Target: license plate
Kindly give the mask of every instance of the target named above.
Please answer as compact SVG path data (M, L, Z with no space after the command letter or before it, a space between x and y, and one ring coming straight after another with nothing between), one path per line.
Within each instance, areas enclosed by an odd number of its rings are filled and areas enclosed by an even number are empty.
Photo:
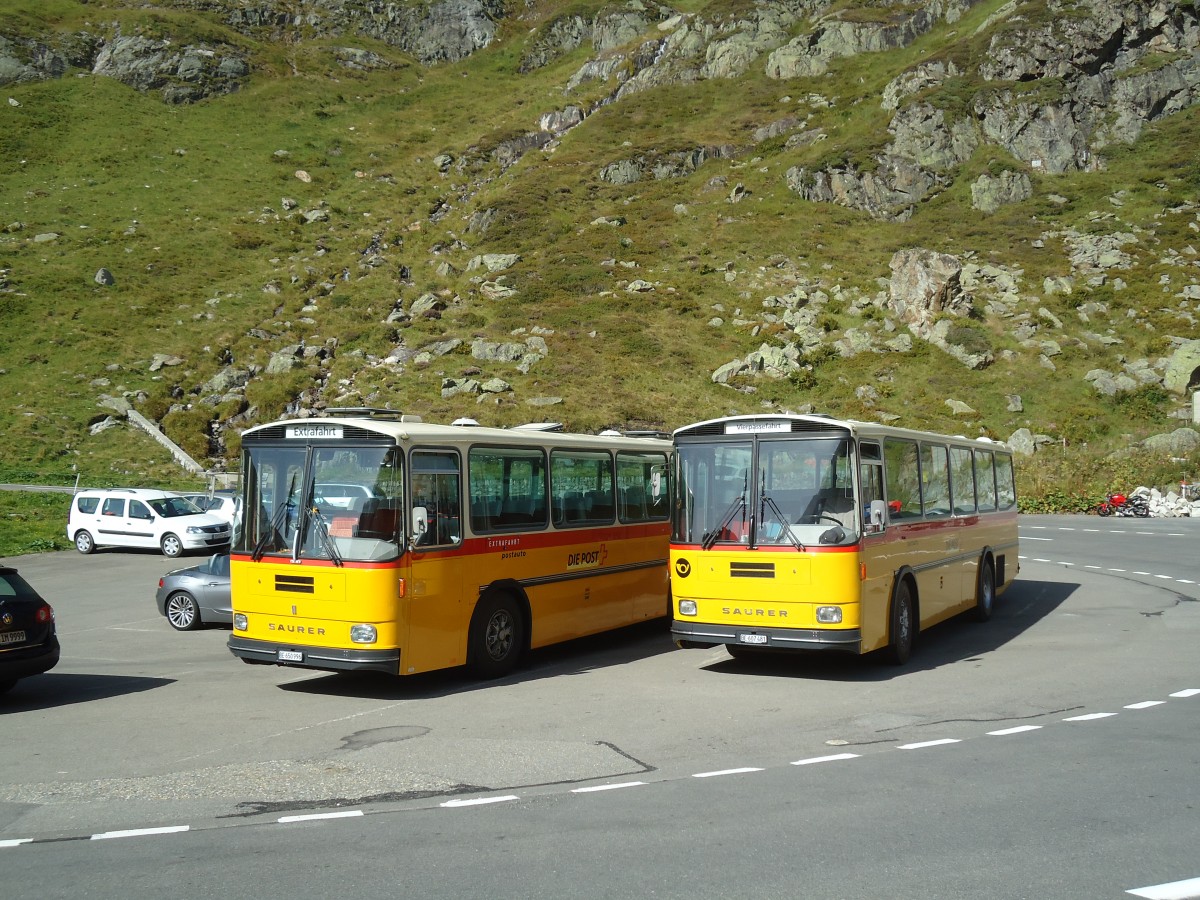
M23 631L11 631L9 632L0 633L0 644L18 643L26 641L26 633Z
M277 650L277 660L285 662L303 662L303 653L299 651L287 650Z
M757 634L739 634L739 642L747 644L766 644L768 640L767 635Z

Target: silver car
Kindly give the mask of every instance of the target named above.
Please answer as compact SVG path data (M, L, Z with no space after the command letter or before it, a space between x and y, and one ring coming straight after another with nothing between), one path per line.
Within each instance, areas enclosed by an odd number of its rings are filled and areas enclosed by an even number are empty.
M200 565L172 571L160 578L156 598L158 608L173 628L180 631L193 630L210 623L232 623L230 571L230 555L225 553L213 555Z

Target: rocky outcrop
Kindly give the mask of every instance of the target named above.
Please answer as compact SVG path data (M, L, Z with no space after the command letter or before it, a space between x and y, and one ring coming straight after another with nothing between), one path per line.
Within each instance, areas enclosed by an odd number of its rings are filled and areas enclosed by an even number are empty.
M496 38L498 21L504 16L503 4L497 0L442 0L434 3L413 5L369 0L297 0L284 6L264 0L249 5L231 0L216 0L224 10L223 20L227 25L247 35L277 40L294 39L294 32L302 31L320 37L340 37L350 35L371 38L411 54L425 65L458 61L490 45Z
M89 70L96 75L112 78L140 91L157 91L168 103L187 103L236 90L249 76L250 69L244 52L229 44L193 44L180 47L168 39L155 40L139 36L118 35L105 40L84 34L61 38L59 47L28 41L17 41L0 38L0 83L30 81L61 77L74 68Z

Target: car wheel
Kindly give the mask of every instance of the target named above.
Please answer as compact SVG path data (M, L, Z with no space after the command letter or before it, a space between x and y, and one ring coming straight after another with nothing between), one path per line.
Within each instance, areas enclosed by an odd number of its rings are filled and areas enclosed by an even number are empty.
M190 594L181 591L171 594L168 598L165 605L165 614L171 626L177 630L182 631L195 630L200 626L201 620L196 600Z
M166 533L161 540L161 550L164 556L171 558L176 558L182 555L184 549L181 540L174 533Z
M471 666L480 677L495 678L506 674L514 668L524 647L524 628L522 614L517 602L511 595L501 594L481 603L474 616L469 639Z
M902 579L895 587L892 603L889 636L889 643L886 649L886 657L889 662L898 666L907 663L911 655L915 637L914 607L908 582Z
M6 693L14 687L16 680L0 681L0 696Z
M80 530L75 534L74 542L77 550L82 554L89 554L94 550L95 546L93 539L89 532L85 530Z
M985 622L990 619L993 611L995 598L995 577L992 563L989 557L981 561L976 592L976 605L973 612L975 620L979 622Z

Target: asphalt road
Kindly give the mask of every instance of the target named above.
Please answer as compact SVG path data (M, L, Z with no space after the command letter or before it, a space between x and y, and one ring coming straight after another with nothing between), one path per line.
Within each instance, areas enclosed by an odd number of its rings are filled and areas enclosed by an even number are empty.
M57 608L65 656L55 672L21 683L0 705L0 857L6 882L39 876L44 896L162 896L172 884L183 896L322 895L343 889L369 896L523 896L1100 897L1200 877L1200 678L1195 647L1200 636L1200 521L1022 517L1022 572L987 625L953 621L924 634L911 664L902 670L833 655L737 664L719 650L675 651L660 623L537 653L525 669L499 682L478 683L460 671L389 681L242 665L225 650L226 630L174 633L153 607L154 583L173 564L151 553L48 554L15 562Z

